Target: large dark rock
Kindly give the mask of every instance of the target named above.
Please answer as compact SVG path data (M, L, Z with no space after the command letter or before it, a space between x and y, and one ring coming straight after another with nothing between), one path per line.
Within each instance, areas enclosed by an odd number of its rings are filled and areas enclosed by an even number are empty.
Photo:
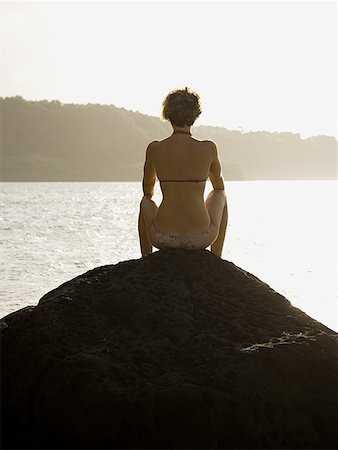
M308 316L254 276L205 250L195 251L165 249L143 258L95 268L63 284L44 296L36 307L27 307L5 317L2 322L2 448L141 448L332 449L337 447L337 389L336 333Z

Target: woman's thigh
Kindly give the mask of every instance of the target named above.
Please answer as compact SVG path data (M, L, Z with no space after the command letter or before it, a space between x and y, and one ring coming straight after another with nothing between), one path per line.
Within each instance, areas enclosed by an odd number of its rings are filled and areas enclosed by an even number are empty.
M205 202L209 215L211 223L216 228L218 233L220 225L225 204L226 199L225 190L212 190L209 194Z

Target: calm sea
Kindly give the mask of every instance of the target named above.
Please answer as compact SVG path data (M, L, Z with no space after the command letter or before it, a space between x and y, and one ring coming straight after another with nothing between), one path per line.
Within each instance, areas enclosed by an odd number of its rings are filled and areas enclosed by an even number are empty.
M0 317L28 305L35 305L44 294L68 280L95 267L141 257L138 240L137 224L139 203L142 196L141 183L129 182L2 182L0 186L0 242L1 258ZM229 216L228 228L222 257L255 275L291 301L294 305L332 329L337 330L337 181L251 181L247 182L226 182ZM154 200L159 204L161 200L160 188L156 185ZM208 182L205 195L212 189Z

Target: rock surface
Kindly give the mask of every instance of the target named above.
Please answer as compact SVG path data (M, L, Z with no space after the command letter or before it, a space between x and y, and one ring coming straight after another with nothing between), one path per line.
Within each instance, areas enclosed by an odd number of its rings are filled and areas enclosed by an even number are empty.
M164 249L143 258L95 268L61 285L44 296L36 307L26 307L2 319L2 448L139 448L332 449L337 447L337 334L291 305L289 301L251 274L205 250L192 251L173 249Z

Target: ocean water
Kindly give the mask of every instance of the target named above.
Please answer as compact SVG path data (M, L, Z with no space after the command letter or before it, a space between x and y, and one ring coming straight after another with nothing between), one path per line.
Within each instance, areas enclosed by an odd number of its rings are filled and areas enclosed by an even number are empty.
M28 305L36 305L43 295L66 281L95 267L141 257L139 247L137 226L139 203L142 196L141 182L2 182L0 186L0 317ZM332 329L337 329L337 181L248 181L248 182L225 182L229 213L228 227L222 257L253 274L290 300L292 304ZM156 185L154 199L159 205L162 197L159 186ZM212 189L208 181L205 196Z

